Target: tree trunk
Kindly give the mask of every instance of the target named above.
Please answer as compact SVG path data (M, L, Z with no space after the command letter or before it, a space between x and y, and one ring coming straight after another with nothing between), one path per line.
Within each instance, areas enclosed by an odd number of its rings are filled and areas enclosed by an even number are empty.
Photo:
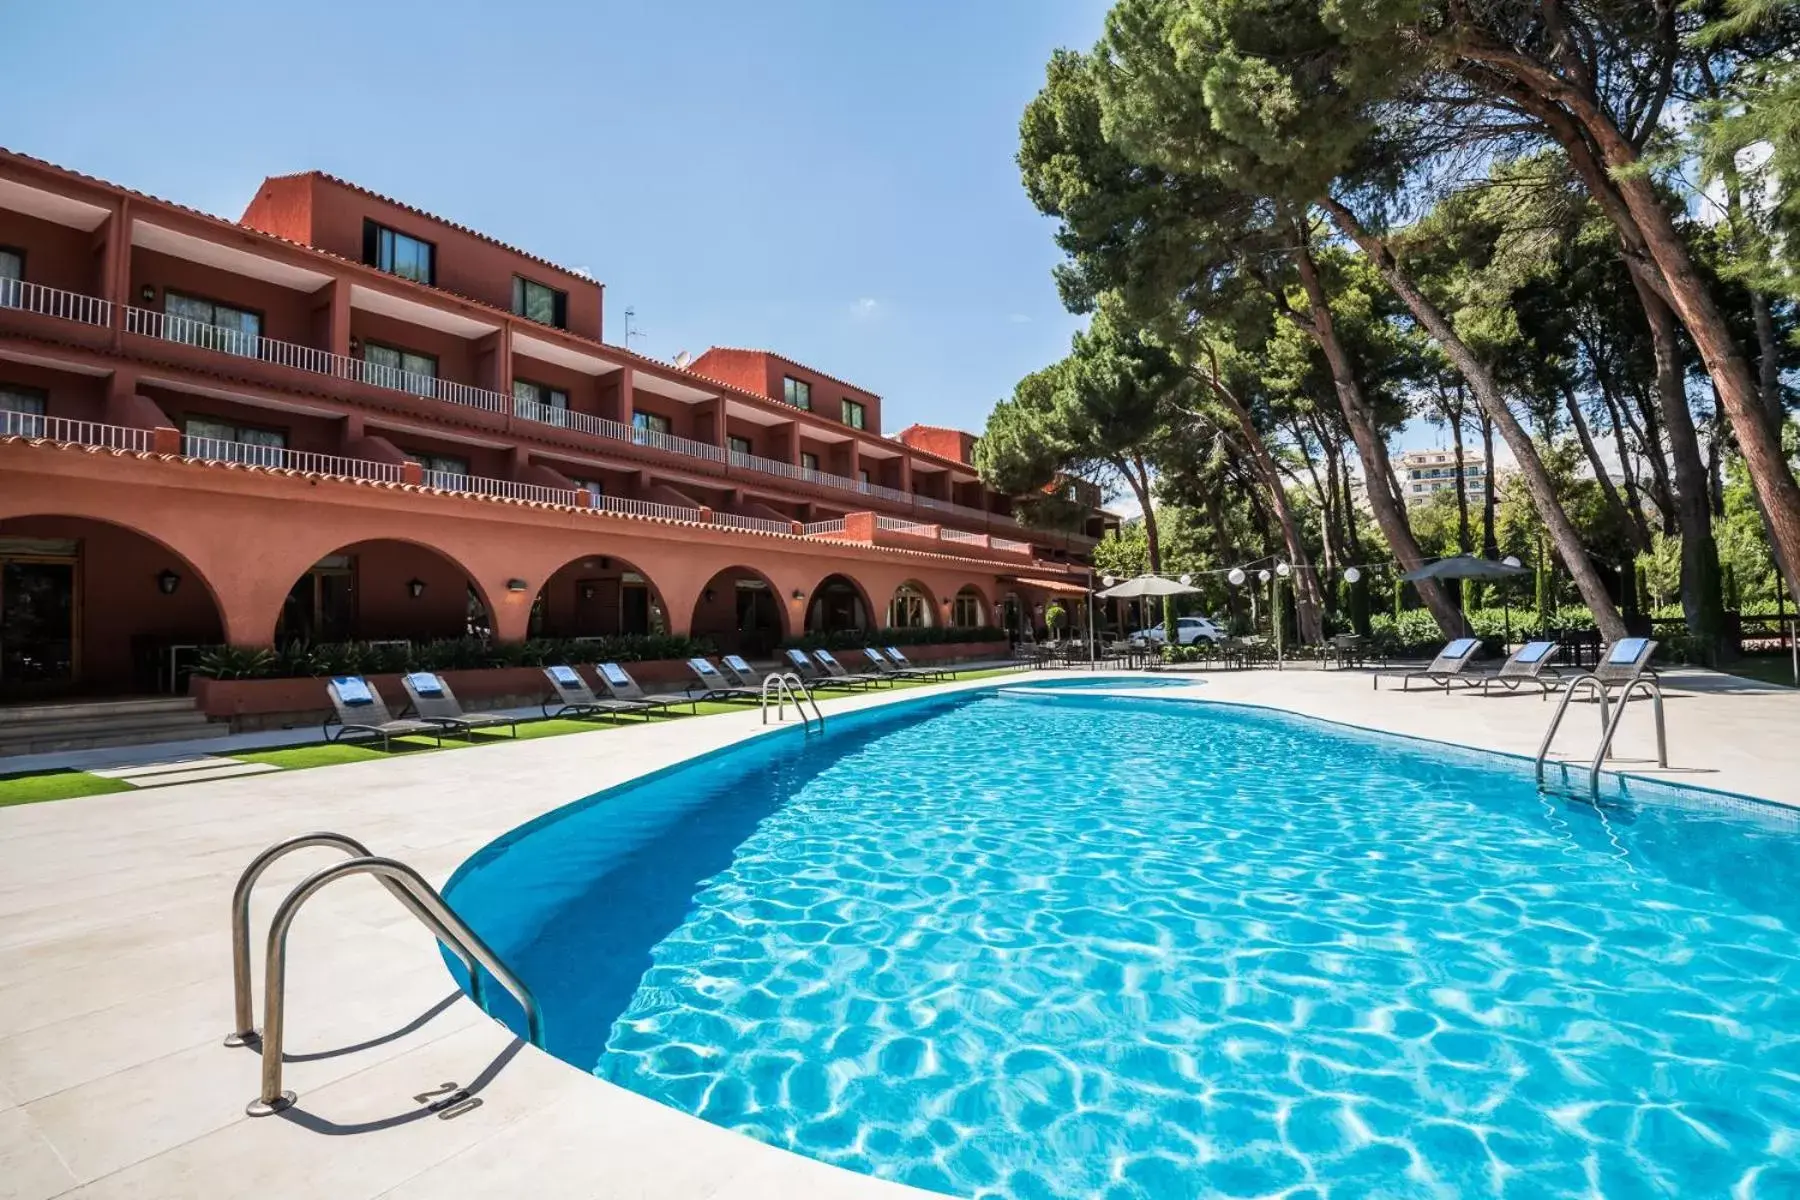
M1712 526L1706 471L1686 394L1674 315L1637 267L1629 267L1635 288L1651 330L1656 364L1658 401L1668 433L1675 474L1674 498L1682 550L1681 597L1687 628L1700 647L1704 665L1715 665L1721 652L1724 634L1724 619L1719 562Z
M1643 521L1645 496L1636 471L1631 466L1632 459L1627 434L1637 435L1636 427L1632 425L1610 385L1597 371L1596 379L1600 394L1607 409L1616 451L1619 455L1625 480L1625 493L1633 511ZM1659 516L1666 525L1674 519L1672 509L1664 509L1654 497L1652 502L1657 504ZM1647 520L1644 526L1648 539Z
M1412 533L1402 504L1396 499L1391 462L1343 346L1337 338L1326 294L1304 236L1297 240L1296 265L1309 302L1309 319L1283 307L1282 311L1315 341L1326 359L1343 414L1362 461L1371 508L1389 546L1405 573L1425 566L1425 558ZM1437 580L1424 580L1416 585L1417 592L1446 638L1461 636L1465 623Z
M1247 452L1250 465L1263 484L1275 513L1293 572L1290 578L1293 588L1299 637L1304 644L1317 644L1323 640L1322 598L1318 581L1288 499L1279 470L1247 408L1230 388L1226 387L1216 372L1196 371L1232 414Z
M1606 499L1609 509L1613 511L1635 553L1647 552L1651 544L1649 529L1641 509L1633 514L1625 504L1611 478L1599 453L1582 411L1577 395L1571 386L1564 389L1565 403L1579 441Z
M1663 448L1662 428L1663 422L1659 417L1657 392L1634 389L1643 422L1642 430L1637 431L1645 456L1651 467L1653 495L1663 517L1665 535L1679 530L1679 515L1668 457ZM1660 361L1656 365L1657 377L1654 386L1658 389L1664 386Z
M1512 451L1533 503L1603 636L1611 642L1626 636L1622 618L1557 496L1555 487L1536 447L1506 403L1493 376L1430 300L1417 288L1382 241L1368 232L1349 210L1328 195L1320 201L1341 231L1355 241L1466 379L1483 411L1487 412Z
M1147 467L1142 458L1136 455L1121 467L1140 505L1144 523L1147 556L1151 575L1160 575L1163 568L1158 527L1150 493ZM1173 611L1173 597L1165 596L1162 601L1165 645L1178 645L1177 629Z
M1493 422L1484 411L1479 414L1483 446L1485 485L1483 512L1483 552L1485 557L1496 560L1499 556L1496 528L1496 513L1497 501L1493 431Z
M1445 396L1443 407L1452 431L1458 516L1458 549L1461 554L1470 554L1473 548L1466 487L1463 424L1465 409L1461 382L1457 386L1456 398L1453 407Z

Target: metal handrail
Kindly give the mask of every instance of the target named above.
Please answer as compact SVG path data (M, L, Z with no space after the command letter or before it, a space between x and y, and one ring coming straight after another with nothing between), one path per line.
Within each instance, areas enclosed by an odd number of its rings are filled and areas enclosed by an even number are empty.
M785 704L790 698L802 719L804 728L810 733L812 719L816 718L820 732L824 732L825 720L816 698L798 674L794 672L777 673L765 676L762 683L761 706L762 724L767 725L767 714L772 690L776 701L778 722L785 722ZM801 695L811 705L814 717L809 717L801 703Z
M1668 765L1663 698L1659 683L1652 677L1640 677L1629 682L1620 696L1617 708L1606 724L1602 740L1590 765L1590 791L1597 798L1599 789L1599 776L1602 762L1609 754L1617 730L1627 709L1627 702L1639 687L1647 689L1652 699L1657 743L1658 765L1665 769Z
M1591 685L1599 698L1602 732L1610 724L1609 703L1606 687L1592 672L1579 675L1570 680L1538 750L1535 761L1536 784L1539 789L1543 788L1544 765L1555 736L1567 710L1577 691L1584 684Z
M231 907L235 1031L225 1039L226 1046L238 1047L257 1041L251 978L250 903L254 886L262 874L278 860L298 850L319 847L338 849L353 858L371 858L373 853L359 840L335 832L317 831L275 843L255 857L240 876L233 893ZM482 1005L481 987L474 960L465 953L448 930L440 930L430 912L399 885L384 879L382 884L433 931L461 959L472 980L471 994L478 1006Z
M445 903L440 895L415 870L393 859L375 856L361 856L319 870L295 887L276 910L270 929L266 948L261 1086L260 1095L245 1108L249 1116L266 1116L283 1110L295 1103L295 1094L282 1089L286 948L289 930L300 908L313 895L335 880L368 873L409 893L410 899L427 912L427 925L441 938L447 938L459 957L466 956L500 982L520 1004L526 1016L528 1041L543 1048L542 1015L531 991Z

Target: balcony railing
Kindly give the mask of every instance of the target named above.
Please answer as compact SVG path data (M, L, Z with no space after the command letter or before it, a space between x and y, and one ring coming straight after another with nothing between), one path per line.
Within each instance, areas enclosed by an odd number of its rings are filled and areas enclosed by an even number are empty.
M507 412L509 398L501 393L279 340L254 335L156 311L129 306L126 311L126 332L282 366L498 413Z
M989 542L985 535L975 534L949 528L940 527L940 534L943 539L949 541L985 547Z
M112 318L112 304L106 300L11 278L0 278L0 308L16 309L83 324L102 327L110 325Z
M803 524L802 533L807 536L811 536L823 534L844 533L846 521L842 518L836 518L827 520Z
M714 511L712 515L713 523L730 527L776 533L792 533L792 522L787 522Z
M1029 554L1032 549L1032 543L995 537L990 537L988 546L997 551L1016 554Z
M581 490L554 488L540 485L468 475L456 472L429 470L422 473L425 486L444 490L567 507L587 507Z
M878 514L876 520L877 529L886 531L929 536L930 525L904 519Z
M135 452L150 452L153 448L153 433L147 429L123 427L0 409L0 436L13 436L47 440L76 445Z
M514 399L514 412L518 418L540 424L575 430L594 436L663 450L671 453L718 462L725 462L726 452L714 445L627 424L614 420L520 399Z
M291 450L285 447L253 444L191 435L183 437L183 456L201 460L237 463L394 483L402 480L402 466L395 464Z
M601 495L592 497L595 507L621 513L672 520L689 523L700 523L701 510L697 508L664 504L628 498Z

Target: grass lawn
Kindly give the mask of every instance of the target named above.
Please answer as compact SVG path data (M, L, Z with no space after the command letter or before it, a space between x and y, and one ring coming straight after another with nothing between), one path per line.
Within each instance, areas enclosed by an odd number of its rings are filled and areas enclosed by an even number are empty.
M1720 668L1730 674L1767 683L1790 687L1794 686L1793 660L1784 654L1741 658Z
M289 747L231 753L227 756L247 762L270 764L290 771L420 753L435 753L439 748L430 738L408 737L393 739L391 751L366 743L314 743ZM0 776L0 806L130 790L127 784L69 769L16 776ZM642 717L624 716L617 723L601 718L585 720L562 718L521 720L517 730L519 741L607 730L646 722ZM695 715L682 710L649 718L652 723L755 709L751 703L701 702ZM447 736L441 748L445 751L511 741L503 727L498 732L478 731L469 740ZM998 668L960 674L962 681L1014 673L1018 668ZM882 691L902 691L928 685L925 681L901 681ZM821 698L855 693L821 692Z

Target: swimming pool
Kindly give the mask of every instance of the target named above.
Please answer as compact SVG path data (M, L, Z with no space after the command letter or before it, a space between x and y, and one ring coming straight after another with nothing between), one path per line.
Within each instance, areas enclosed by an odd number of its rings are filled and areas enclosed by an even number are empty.
M1099 689L1152 689L1194 687L1202 685L1204 680L1196 677L1164 676L1147 674L1121 675L1069 675L1034 673L1010 679L1005 686L1076 691Z
M923 701L841 719L824 739L782 732L560 810L481 851L450 884L449 899L532 986L545 1010L549 1051L585 1070L706 1120L821 1160L942 1192L998 1198L1253 1196L1793 1196L1800 1191L1800 844L1794 814L1663 790L1601 807L1538 795L1527 764L1255 710L1170 699L995 694Z

